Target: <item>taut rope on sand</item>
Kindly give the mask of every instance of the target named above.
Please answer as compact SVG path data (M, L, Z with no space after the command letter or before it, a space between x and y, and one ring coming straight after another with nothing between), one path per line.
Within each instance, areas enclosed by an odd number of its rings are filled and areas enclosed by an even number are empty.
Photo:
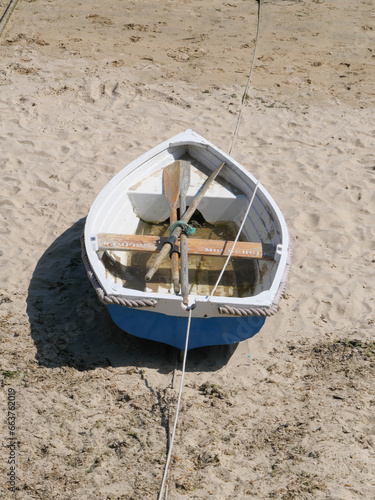
M242 97L240 110L238 116L233 137L232 144L229 151L229 155L231 155L233 149L235 144L242 115L243 108L248 97L248 90L250 85L255 64L257 47L258 45L260 33L261 9L262 0L257 0L258 4L257 23L257 29L255 42L252 61L245 89Z
M10 17L18 1L19 0L10 0L10 1L5 11L0 20L0 36L1 36Z
M186 367L186 362L191 321L191 312L194 305L187 308L189 312L187 330L186 335L185 346L178 399L176 410L175 420L166 462L162 481L158 497L158 500L162 500L163 494L168 472L172 451L178 420L184 378ZM232 143L229 152L230 156L234 147L238 132L239 126L241 121L242 113L247 97L250 84L255 64L257 46L258 46L260 30L261 10L261 6L262 0L258 0L258 7L257 30L252 61L245 89L242 97L241 104L233 136ZM247 210L244 221L250 209L257 190L258 184L257 184ZM222 313L238 315L239 311L230 311L224 307ZM230 253L222 271L223 273L230 258L231 254ZM212 296L221 278L222 274L221 274L215 286ZM237 236L237 240L242 229L242 225ZM168 490L166 489L165 499L167 498Z
M170 461L172 452L173 444L175 436L177 425L180 407L183 385L184 378L186 366L186 362L190 330L192 310L194 308L190 306L189 311L188 322L186 334L184 354L180 385L177 404L176 408L176 412L173 430L171 436L169 449L164 471L162 482L158 498L158 500L162 500L162 497L167 476Z

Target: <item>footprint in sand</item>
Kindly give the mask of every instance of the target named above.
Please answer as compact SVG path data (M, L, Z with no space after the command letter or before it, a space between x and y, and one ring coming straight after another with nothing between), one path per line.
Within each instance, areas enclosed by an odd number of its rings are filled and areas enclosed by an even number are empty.
M88 83L87 90L88 98L88 102L95 102L105 97L112 97L118 95L119 82L112 83L110 82L103 82L98 79L93 79Z

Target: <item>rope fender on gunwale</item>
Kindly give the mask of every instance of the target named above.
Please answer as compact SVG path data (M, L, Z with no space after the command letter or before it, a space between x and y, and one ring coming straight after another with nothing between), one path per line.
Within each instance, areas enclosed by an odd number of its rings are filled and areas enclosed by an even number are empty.
M101 302L106 305L111 304L115 304L127 307L155 307L158 301L154 299L136 300L132 300L119 296L111 295L107 295L97 279L90 263L86 252L84 235L82 232L81 241L81 255L87 274L87 275ZM285 290L291 266L291 250L289 247L288 254L288 260L280 285L279 289L275 297L274 302L271 307L238 308L227 305L222 305L218 307L218 312L223 315L244 316L258 316L270 317L276 314L278 310L278 304Z
M91 283L101 302L106 305L111 304L115 304L127 307L154 307L158 302L154 299L136 300L132 300L119 296L111 295L107 295L97 279L89 261L86 251L85 244L84 234L82 232L81 239L81 254L82 258L89 280Z
M291 261L292 251L289 246L288 253L287 263L282 277L278 291L274 299L272 306L265 308L258 307L252 308L238 308L227 305L223 305L218 307L219 314L223 314L239 316L259 316L270 317L274 315L278 312L279 307L278 305L281 299L286 287L288 280L290 272L291 266Z

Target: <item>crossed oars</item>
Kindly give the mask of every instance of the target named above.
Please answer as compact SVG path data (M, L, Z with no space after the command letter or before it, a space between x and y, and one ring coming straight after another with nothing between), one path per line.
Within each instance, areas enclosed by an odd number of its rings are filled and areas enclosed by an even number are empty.
M190 168L187 175L186 163L177 161L164 169L163 174L163 178L164 192L170 207L171 220L171 224L177 210L178 199L181 188L181 182L180 163L183 163L183 173L182 178L184 199L186 200L186 192L190 182ZM166 241L157 257L145 276L145 281L150 281L164 259L173 249L177 240L181 235L183 231L181 226L177 226ZM188 223L211 184L220 172L225 163L224 161L214 170L201 187L194 199L181 218L181 222ZM188 276L187 253L187 247L182 258L182 251L181 254L181 280L183 284L183 299L185 305L188 301ZM176 252L172 252L172 279L174 286L175 293L179 293L179 282L176 288L176 279L178 279L178 266L176 271L175 261L178 257ZM186 240L184 236L181 243L184 247ZM186 208L186 201L182 201ZM189 181L186 180L189 174Z

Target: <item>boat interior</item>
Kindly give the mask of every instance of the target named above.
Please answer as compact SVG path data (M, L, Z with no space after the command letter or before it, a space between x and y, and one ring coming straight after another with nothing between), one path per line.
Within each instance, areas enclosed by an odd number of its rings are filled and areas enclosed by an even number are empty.
M97 225L99 245L98 255L104 268L106 278L127 289L158 293L173 293L171 264L172 254L176 254L180 262L180 247L176 245L171 255L163 260L159 268L149 282L144 279L146 274L169 235L171 222L182 219L181 203L189 208L202 185L212 172L205 165L188 153L178 159L190 163L188 188L185 194L185 201L181 200L181 192L177 193L175 207L171 206L171 193L166 191L176 189L168 184L166 170L172 165L163 166L143 176L130 174L123 183L116 186L117 194L112 197L117 203L105 203L109 210ZM223 168L223 173L214 180L189 222L190 227L196 229L188 239L188 272L189 294L205 296L210 295L224 266L230 249L246 212L254 186L243 185L243 191L239 186L242 182L232 182ZM215 291L215 296L236 297L246 297L253 296L269 288L272 282L277 266L275 259L275 249L280 240L280 235L270 210L260 194L254 198L254 204L246 221L232 256ZM177 210L173 217L173 207Z

